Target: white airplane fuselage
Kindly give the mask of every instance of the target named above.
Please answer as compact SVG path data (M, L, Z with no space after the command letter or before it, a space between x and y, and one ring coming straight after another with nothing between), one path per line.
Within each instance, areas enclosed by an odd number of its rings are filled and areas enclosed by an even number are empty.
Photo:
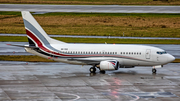
M166 52L162 49L158 48L149 46L141 45L115 44L59 44L51 44L51 45L55 50L56 48L56 53L60 53L59 54L50 56L44 55L39 53L35 51L30 49L31 48L26 48L26 51L30 53L35 54L42 57L54 60L54 61L58 61L67 63L84 65L89 64L76 60L94 60L98 61L107 60L115 60L119 61L120 64L126 66L150 66L163 65L168 63L172 61L174 58L173 56L167 53L163 54L157 54L157 52ZM61 56L58 58L56 58L56 56Z

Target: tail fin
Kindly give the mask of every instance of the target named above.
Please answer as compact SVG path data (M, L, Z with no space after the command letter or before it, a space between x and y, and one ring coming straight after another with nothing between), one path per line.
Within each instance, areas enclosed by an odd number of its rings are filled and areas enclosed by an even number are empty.
M26 31L26 32L28 39L30 47L31 46L39 46L43 44L45 45L46 43L46 45L49 44L64 44L64 42L60 41L50 38L38 23L34 18L29 11L21 11L21 12L23 19Z

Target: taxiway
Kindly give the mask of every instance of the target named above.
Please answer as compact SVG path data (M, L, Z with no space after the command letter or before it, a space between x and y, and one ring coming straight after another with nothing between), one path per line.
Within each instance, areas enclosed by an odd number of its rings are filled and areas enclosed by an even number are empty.
M180 13L180 6L133 6L115 5L42 5L24 4L0 4L0 11L24 11L39 12L43 13L50 12L74 12L91 13Z
M108 38L112 39L110 38L115 39L157 39L162 40L160 39L165 40L165 39L168 40L172 39L175 40L180 40L180 38L176 38L166 37L132 37L118 36L85 36L81 35L83 36L75 35L48 35L51 37L61 37L76 38ZM0 36L28 36L25 34L6 34L0 33Z
M180 63L171 63L167 65L160 69L157 69L157 74L152 74L150 67L138 67L130 69L120 69L117 71L109 71L105 74L101 74L97 72L96 74L89 74L89 67L91 66L86 66L82 67L79 65L71 65L57 62L53 63L49 63L39 62L35 63L31 62L20 62L0 61L0 100L7 101L15 101L24 100L28 101L32 100L55 101L137 101L135 100L142 101L148 100L159 101L179 101L180 93Z

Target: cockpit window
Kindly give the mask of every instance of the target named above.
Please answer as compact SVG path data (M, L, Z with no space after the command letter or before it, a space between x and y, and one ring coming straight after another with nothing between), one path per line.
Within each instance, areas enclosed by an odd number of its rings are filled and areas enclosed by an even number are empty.
M158 51L157 54L167 54L167 52L165 51Z

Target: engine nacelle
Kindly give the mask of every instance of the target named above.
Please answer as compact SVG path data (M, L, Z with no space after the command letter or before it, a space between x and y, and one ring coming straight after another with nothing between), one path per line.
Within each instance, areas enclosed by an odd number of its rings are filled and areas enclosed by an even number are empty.
M119 62L115 60L109 60L105 61L101 61L100 64L100 70L118 70L119 64Z

